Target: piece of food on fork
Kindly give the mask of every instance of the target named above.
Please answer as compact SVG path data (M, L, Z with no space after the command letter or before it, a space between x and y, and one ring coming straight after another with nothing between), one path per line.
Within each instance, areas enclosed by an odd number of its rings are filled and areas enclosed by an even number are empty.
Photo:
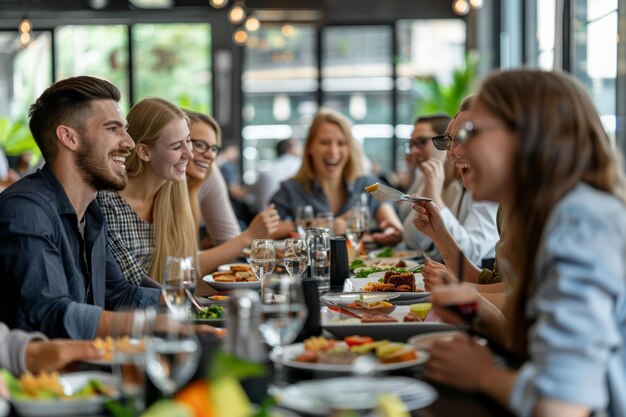
M402 200L412 202L432 201L432 199L426 197L416 196L411 196L402 192L401 191L380 183L375 183L366 187L365 186L365 191L371 194L375 198L380 201L390 201L394 202Z

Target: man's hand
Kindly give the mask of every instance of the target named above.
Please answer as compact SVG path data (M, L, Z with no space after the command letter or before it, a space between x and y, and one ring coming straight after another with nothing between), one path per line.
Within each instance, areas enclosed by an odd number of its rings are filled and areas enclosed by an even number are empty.
M417 229L425 235L436 241L436 237L440 234L448 232L438 206L434 203L426 201L413 204L413 209L416 213L413 222Z
M38 373L42 371L54 371L62 369L73 362L84 360L97 360L103 357L104 352L94 347L91 341L71 340L64 340L59 339L51 341L33 341L28 344L26 348L25 357L26 368L32 373Z

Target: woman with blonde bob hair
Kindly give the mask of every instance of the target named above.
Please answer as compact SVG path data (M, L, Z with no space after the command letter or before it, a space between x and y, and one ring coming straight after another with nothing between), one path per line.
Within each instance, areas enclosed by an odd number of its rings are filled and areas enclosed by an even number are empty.
M495 73L485 80L471 109L469 122L465 124L457 138L472 169L473 192L476 198L499 202L507 207L507 233L515 237L503 251L502 272L511 289L504 311L505 321L499 320L486 303L479 304L480 325L517 354L521 366L517 369L503 369L495 363L488 349L467 336L433 344L427 374L433 380L488 394L509 407L519 416L585 416L606 411L609 416L626 416L626 206L622 170L592 102L580 84L567 74L528 70Z
M341 234L345 226L344 216L352 208L361 203L361 196L366 186L379 181L375 176L363 175L362 162L363 151L352 135L349 121L342 114L328 110L320 110L316 115L311 125L305 142L302 166L293 178L282 183L281 187L271 200L275 205L281 218L295 218L295 211L298 206L311 205L316 213L332 212L335 217L335 232ZM382 232L373 234L375 240L383 244L395 244L402 240L402 225L392 206L378 201L368 195L367 203L371 217L375 219Z

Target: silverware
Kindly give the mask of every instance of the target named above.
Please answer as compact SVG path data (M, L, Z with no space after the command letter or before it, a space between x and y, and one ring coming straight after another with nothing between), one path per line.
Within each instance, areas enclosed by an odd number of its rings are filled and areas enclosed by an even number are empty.
M189 289L185 288L184 290L187 297L190 301L192 305L197 312L199 312L203 310L203 308L198 302L194 295L193 295Z
M373 197L380 201L391 201L395 202L401 200L416 203L416 202L433 201L432 199L424 197L413 197L400 191L396 189L380 183L376 183L366 188L366 189Z

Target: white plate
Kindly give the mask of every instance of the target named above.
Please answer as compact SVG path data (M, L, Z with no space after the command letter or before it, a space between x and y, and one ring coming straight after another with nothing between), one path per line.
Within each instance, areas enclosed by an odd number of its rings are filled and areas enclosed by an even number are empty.
M418 334L450 330L455 328L448 324L437 322L403 322L403 318L410 310L410 306L397 306L395 310L388 315L399 321L396 322L362 323L359 319L348 316L331 310L327 307L323 307L321 311L321 324L323 328L338 338L342 338L353 335L369 336L377 340L382 339L387 339L395 341L405 342L411 337Z
M105 408L104 404L110 397L97 396L89 399L51 400L46 399L14 400L10 400L18 414L28 417L59 416L82 415L96 414L102 412ZM63 387L68 386L73 390L77 390L84 386L91 379L96 379L111 387L115 387L116 383L114 377L108 373L94 371L63 374L60 377L60 381ZM117 398L116 394L113 398Z
M270 354L270 360L288 367L299 369L328 372L347 373L353 372L353 365L332 364L320 363L297 362L292 359L304 352L304 343L298 343L283 347L283 353L282 358L278 353L277 349L272 350ZM427 361L429 356L425 351L417 350L417 359L410 361L386 364L378 363L374 370L377 371L388 371L412 367L423 363ZM346 345L342 342L338 342L338 345Z
M0 398L0 417L4 417L8 416L10 409L8 402L7 403L4 399Z
M395 266L396 263L402 261L407 265L401 268L410 269L416 267L420 264L415 261L406 259L398 258L376 258L374 259L366 259L362 261L368 268L376 266L383 268L389 268ZM364 267L360 267L354 269L355 273Z
M203 277L203 281L210 285L213 288L218 291L232 290L235 289L251 289L260 290L261 286L261 282L257 280L258 281L244 282L216 282L210 274Z
M299 382L276 390L275 395L280 405L303 413L317 415L329 415L332 400L357 395L369 394L370 398L375 398L384 393L392 393L398 395L410 412L428 406L436 400L437 394L434 388L428 384L414 378L402 377L345 377Z
M437 340L442 340L447 341L451 340L455 336L463 333L455 329L450 331L445 331L425 334L414 336L409 339L407 343L417 348L425 349L429 349L432 343Z
M225 264L218 266L217 270L220 272L222 272L231 271L230 267L233 266L237 266L242 265L249 266L249 264L244 262L240 262L238 263L233 263Z
M376 275L380 273L375 273L366 278L347 278L344 282L343 292L361 292L365 294L369 292L362 292L363 286L370 282L378 282L378 279L382 276ZM398 296L397 300L400 301L416 300L417 301L430 296L430 292L397 292ZM424 288L423 278L421 274L416 273L415 276L417 288Z
M392 256L390 257L378 257L377 255L385 249L378 249L368 253L368 257L371 259L388 259L392 258L409 259L418 258L416 257L421 256L420 252L413 250L403 250L393 249Z
M354 292L340 292L336 293L328 292L320 297L320 301L330 305L346 306L358 300L371 303L381 301L391 300L398 297L400 293L388 292L372 292L368 293Z

